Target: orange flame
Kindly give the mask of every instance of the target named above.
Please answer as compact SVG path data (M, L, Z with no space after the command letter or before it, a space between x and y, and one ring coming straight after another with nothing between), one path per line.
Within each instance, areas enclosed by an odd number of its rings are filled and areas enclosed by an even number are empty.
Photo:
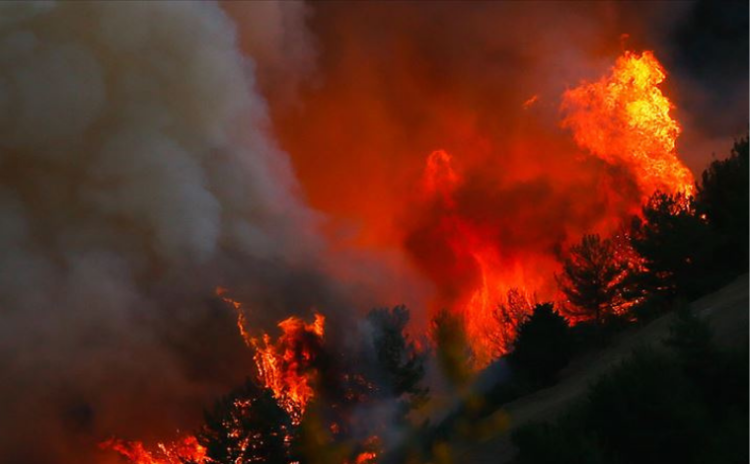
M607 162L624 165L633 171L638 182L644 199L657 190L672 193L694 194L694 182L692 174L676 155L675 144L681 129L678 123L669 115L673 106L658 86L667 78L664 70L652 52L646 51L639 55L628 51L616 61L610 75L592 83L585 83L564 93L562 108L566 115L562 126L572 128L576 143Z
M246 326L246 318L244 313L242 304L228 296L228 290L223 287L216 287L215 293L219 298L237 311L237 325L241 336L248 347L252 347L252 338L247 331Z
M423 182L423 191L429 198L438 197L443 212L440 227L456 260L461 262L458 267L468 267L478 272L479 279L466 294L459 295L454 309L462 314L467 335L470 341L476 367L483 367L493 359L507 353L514 338L516 327L532 309L522 288L535 288L539 283L533 274L525 271L521 264L503 255L501 245L473 222L455 209L456 205L453 197L456 189L462 182L462 178L453 168L451 155L442 150L438 150L428 155Z
M226 303L237 311L237 324L244 341L256 351L254 358L258 371L259 378L263 385L272 391L277 402L289 415L293 424L298 425L305 411L307 404L314 395L312 380L313 373L311 367L315 354L314 346L323 340L325 317L316 313L313 323L308 324L296 317L289 317L278 324L283 333L276 342L272 343L269 334L263 334L261 340L251 337L245 327L246 321L241 303L229 297L227 289L218 286L214 292ZM178 441L168 444L159 443L156 451L149 451L141 441L129 441L113 438L100 444L100 448L117 452L134 464L181 464L188 462L199 464L206 464L211 461L207 456L207 449L200 445L195 436L189 435Z
M666 77L663 68L650 51L639 55L627 52L616 61L610 75L594 83L586 83L563 94L563 110L567 113L562 125L572 129L577 143L608 163L620 165L630 170L644 200L657 190L672 193L692 194L694 189L692 174L677 157L675 145L681 126L669 115L672 105L658 87ZM552 275L543 275L528 264L538 258L527 253L521 259L509 250L505 250L493 231L483 230L482 219L471 216L471 212L458 209L456 198L464 181L453 167L451 155L439 149L428 156L424 173L423 190L429 201L439 202L440 220L434 233L440 235L448 247L451 257L447 263L454 268L454 277L477 276L457 286L459 294L452 297L454 309L462 314L468 339L473 352L475 366L479 368L511 350L517 327L530 312L532 307L525 289L539 290L546 287ZM537 100L532 97L523 106L532 106ZM627 256L636 267L637 256Z
M354 464L375 464L377 457L377 453L371 452L363 452L358 455L355 459Z
M198 464L203 464L208 462L207 454L207 449L199 444L196 437L191 435L186 437L179 441L166 445L160 442L157 447L158 451L152 452L147 450L141 442L135 441L131 442L114 438L107 440L99 445L101 449L110 450L117 452L135 464L181 464L185 462L192 462Z
M264 386L272 391L278 403L290 416L295 426L299 423L309 401L314 395L311 366L315 353L312 345L321 341L324 334L325 317L317 313L312 324L308 324L296 317L290 317L280 322L277 326L282 329L282 334L274 344L269 335L264 333L260 338L250 336L246 328L246 318L243 311L243 304L228 295L228 290L222 287L217 287L215 293L226 303L237 311L237 325L241 335L246 344L255 350L254 360L258 371L259 379Z
M378 456L378 453L381 449L381 444L380 439L376 434L366 439L362 444L365 449L361 451L355 456L353 460L347 460L342 464L376 464Z
M253 338L251 342L256 351L255 360L260 380L265 387L271 390L280 406L290 415L293 424L299 424L308 403L314 397L312 364L315 356L314 346L323 340L325 316L315 314L314 323L308 324L296 317L290 317L277 324L283 333L274 344L267 333L261 339Z

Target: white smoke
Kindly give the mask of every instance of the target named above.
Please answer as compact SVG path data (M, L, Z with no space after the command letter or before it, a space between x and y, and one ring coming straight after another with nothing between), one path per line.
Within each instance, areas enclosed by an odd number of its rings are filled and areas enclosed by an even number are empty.
M2 413L0 420L0 461L12 463L90 462L103 459L89 447L105 433L161 432L194 415L195 404L226 387L192 371L169 347L204 343L200 336L211 328L191 323L192 314L212 314L211 294L216 285L248 280L252 298L273 299L265 290L286 285L275 280L289 268L302 269L321 246L315 235L316 216L301 203L287 156L277 148L270 134L266 104L255 88L254 63L239 51L234 25L217 4L200 2L0 3L0 243L0 358ZM262 14L256 21L270 52L258 45L253 51L267 57L304 38L297 28L291 38L288 23L301 26L297 7L270 26ZM194 340L175 334L172 325L194 329ZM251 29L255 18L249 11L242 18Z

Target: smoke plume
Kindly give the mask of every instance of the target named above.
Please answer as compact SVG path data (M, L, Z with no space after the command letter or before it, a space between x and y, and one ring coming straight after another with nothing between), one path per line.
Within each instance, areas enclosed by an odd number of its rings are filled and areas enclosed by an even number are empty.
M310 266L323 245L316 235L320 218L302 203L288 158L272 139L267 104L256 89L256 62L241 54L234 22L215 4L200 2L123 2L63 3L43 2L0 4L0 235L3 245L0 254L0 362L2 403L0 461L13 463L102 462L115 457L95 455L97 441L110 435L155 438L195 424L202 406L247 375L250 361L231 321L234 316L212 296L216 285L227 285L255 309L252 319L259 326L278 319L278 313L324 301L336 292ZM245 29L257 24L257 36L243 38L243 46L268 62L304 38L298 5L261 7L242 15ZM275 61L267 68L292 77L308 68L305 47L288 62Z

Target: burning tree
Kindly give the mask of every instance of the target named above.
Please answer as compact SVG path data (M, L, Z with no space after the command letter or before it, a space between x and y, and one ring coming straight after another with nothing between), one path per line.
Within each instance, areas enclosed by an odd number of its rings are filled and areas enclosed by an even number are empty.
M197 438L206 451L206 459L185 461L189 464L202 464L206 462L234 464L258 462L285 463L292 461L290 448L295 430L289 414L280 407L270 390L260 387L254 380L248 380L243 386L217 401L212 411L205 414L205 421Z
M576 319L589 319L601 324L605 317L619 313L629 302L625 296L629 264L618 252L616 242L611 239L603 239L597 234L584 236L579 244L572 246L562 263L563 271L557 278L560 288L572 305L564 309L566 313Z
M325 318L317 313L313 324L308 324L296 317L287 318L278 324L283 334L273 343L267 333L260 339L252 339L251 343L255 350L255 361L260 381L265 387L270 389L281 407L288 413L294 424L298 424L305 411L306 405L314 397L313 378L316 373L314 364L321 349Z
M632 222L631 241L633 248L643 258L644 272L638 274L638 285L647 293L671 298L678 294L690 297L699 295L704 287L711 285L703 269L714 245L708 223L696 213L693 200L680 194L672 195L657 191L642 209L642 217L635 217Z
M532 306L526 293L517 288L512 288L506 293L505 300L498 303L493 316L496 323L489 327L487 336L494 346L494 357L497 358L509 352L513 349L513 344L516 338L518 328L532 312Z
M194 435L189 435L180 440L167 444L163 443L159 443L156 451L150 451L140 441L129 441L116 438L112 438L101 443L99 447L104 450L111 450L118 453L129 461L134 464L205 464L207 461L207 449L199 443L198 439Z
M631 225L630 240L633 248L642 257L644 272L637 274L637 284L650 296L664 299L668 302L675 297L695 298L717 288L728 279L748 269L748 212L750 201L748 197L748 142L745 138L736 142L728 159L714 161L704 173L695 198L679 194L656 192L643 207L640 216L634 217Z

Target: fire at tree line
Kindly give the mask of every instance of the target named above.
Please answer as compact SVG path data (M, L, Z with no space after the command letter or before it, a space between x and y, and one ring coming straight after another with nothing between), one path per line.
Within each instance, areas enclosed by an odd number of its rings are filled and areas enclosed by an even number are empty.
M748 270L748 191L748 137L736 141L728 158L711 162L696 186L695 195L655 192L627 226L611 236L587 235L560 256L562 270L556 277L564 302L535 302L521 289L511 289L493 312L500 328L512 325L513 340L502 333L490 338L500 356L492 362L505 364L512 373L480 396L470 394L477 369L460 314L443 310L431 320L429 344L413 339L406 331L410 311L403 306L373 309L364 320L369 338L361 341L361 352L341 352L325 335L325 319L318 314L312 324L293 317L279 324L282 334L276 341L268 335L256 339L246 332L242 306L223 288L216 294L237 311L239 330L255 357L256 371L239 387L214 403L197 433L149 451L142 443L111 438L100 445L137 464L344 463L452 463L449 439L458 435L471 438L487 431L471 427L509 401L558 382L558 374L574 356L604 347L616 333L674 310L681 314L669 340L673 353L640 352L591 386L587 401L553 424L525 426L513 434L518 463L747 462L748 413L747 352L728 353L716 348L706 325L684 309L688 303L719 288ZM448 389L464 401L458 409L437 423L429 423L430 393L424 380L428 357L433 357L450 383ZM508 427L501 419L493 425L495 432Z

